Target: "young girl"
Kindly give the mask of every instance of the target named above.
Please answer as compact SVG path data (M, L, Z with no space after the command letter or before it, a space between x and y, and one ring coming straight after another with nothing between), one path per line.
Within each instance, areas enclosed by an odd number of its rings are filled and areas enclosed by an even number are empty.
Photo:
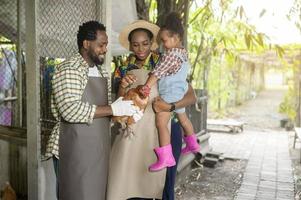
M150 93L150 89L158 80L158 86L160 97L165 101L172 104L170 112L162 112L156 113L156 125L159 135L159 145L161 146L154 149L158 159L156 163L150 165L149 170L152 171L158 171L166 167L170 167L176 164L174 157L172 153L172 148L170 142L170 136L168 128L168 123L171 117L171 112L175 111L182 127L183 127L185 134L184 140L187 146L182 151L183 155L191 152L196 153L201 149L197 142L197 138L194 132L193 127L185 112L185 108L180 109L176 109L173 103L182 99L188 88L188 84L186 80L189 69L188 52L182 47L182 40L184 33L184 29L181 23L180 17L175 13L170 13L167 17L164 24L160 29L159 36L164 48L164 53L161 59L142 88L141 92L147 95Z

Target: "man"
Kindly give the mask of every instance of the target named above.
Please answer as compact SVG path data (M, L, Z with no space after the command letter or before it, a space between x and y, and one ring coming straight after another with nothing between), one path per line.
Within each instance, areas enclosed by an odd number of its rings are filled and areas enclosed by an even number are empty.
M108 39L104 25L96 21L90 21L81 25L77 35L77 39L79 54L65 61L56 67L52 82L52 112L55 118L59 121L54 128L47 145L46 156L50 157L54 156L56 168L58 164L58 156L60 156L59 171L59 199L64 200L94 200L105 199L105 196L109 158L110 142L109 130L110 128L108 116L124 116L122 115L133 116L137 119L141 117L140 114L134 106L132 101L124 101L120 98L108 106L108 86L107 73L103 70L96 67L103 64L104 56L107 50Z

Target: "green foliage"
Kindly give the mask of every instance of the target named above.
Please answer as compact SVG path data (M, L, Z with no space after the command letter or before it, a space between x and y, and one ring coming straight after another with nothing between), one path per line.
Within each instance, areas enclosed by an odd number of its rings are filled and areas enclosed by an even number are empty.
M243 7L239 6L236 11L231 8L232 1L228 0L224 0L220 5L220 9L214 9L213 1L208 0L197 6L196 10L191 10L191 13L189 23L188 38L191 56L191 60L194 60L192 68L192 72L190 80L194 80L195 86L206 86L207 83L199 84L199 80L206 78L210 70L210 64L212 57L219 57L225 55L228 59L226 60L231 60L230 57L235 58L243 50L248 50L257 51L263 49L265 46L265 42L266 36L262 33L258 33L253 26L251 26L246 22L246 18ZM232 64L227 66L233 66L233 62ZM194 69L196 68L204 68L202 69ZM207 70L207 73L202 71Z
M219 111L223 109L222 108L226 107L231 97L231 94L234 89L233 80L231 73L232 70L224 65L227 65L227 63L223 63L221 59L215 58L213 58L211 64L211 72L209 76L210 81L208 83L209 99L210 97L209 105L211 109L215 111Z
M288 116L293 122L294 120L295 122L298 108L297 102L299 97L298 94L299 87L298 89L299 82L298 78L300 75L300 60L296 60L296 59L291 63L286 62L286 60L282 58L281 60L282 62L282 69L286 79L286 81L289 86L289 88L283 100L279 106L279 112L284 114ZM292 56L296 55L296 49L300 49L300 45L290 45L285 47L286 50L285 53L288 56Z
M288 14L287 13L287 18L292 21L293 21L295 25L299 30L301 33L301 0L295 0L293 5L290 10Z
M283 101L279 106L279 112L284 114L290 118L293 122L295 120L297 112L296 113L297 108L296 95L296 89L292 86L290 86L287 93L286 94Z
M3 36L0 36L0 41L3 42L9 42L11 41Z
M192 65L190 80L194 88L202 88L207 89L210 99L209 103L211 109L220 110L237 101L235 98L248 99L251 87L239 88L243 91L238 90L237 83L241 84L239 78L244 76L248 78L246 81L250 79L248 68L242 70L238 70L238 58L241 53L251 51L255 53L259 53L265 49L267 36L262 33L258 33L255 28L247 23L247 18L243 6L239 6L234 10L232 5L233 1L229 0L222 0L218 9L212 0L205 0L195 6L195 10L191 9L190 12L188 35L190 58ZM250 83L245 81L244 85ZM245 72L248 76L244 75Z
M152 0L149 0L149 18L151 22L155 23L157 20L158 11L157 10L157 2Z
M275 49L277 54L280 58L282 58L285 52L283 48L281 46L277 45L275 45Z
M260 69L255 70L248 66L241 67L242 64L239 58L242 53L251 53L258 54L263 52L269 48L274 49L281 58L285 52L283 47L276 45L267 45L268 37L263 33L257 32L254 26L250 25L243 6L234 7L233 0L200 0L198 1L191 1L189 12L188 27L187 33L188 37L188 47L191 64L191 73L189 79L194 88L207 89L210 97L210 107L214 109L221 109L234 102L238 103L249 98L251 91L257 91L264 86L262 82L258 81L261 75L259 73ZM157 1L150 1L150 20L155 21ZM262 10L260 14L260 18L265 14L266 10Z

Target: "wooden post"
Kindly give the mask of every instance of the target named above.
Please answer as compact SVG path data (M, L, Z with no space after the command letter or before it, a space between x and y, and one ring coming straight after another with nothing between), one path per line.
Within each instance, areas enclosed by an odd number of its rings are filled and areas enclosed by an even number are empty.
M27 161L28 183L28 199L33 200L41 200L41 184L39 184L40 178L41 161L40 150L40 83L40 68L38 48L38 34L39 32L37 19L38 17L39 0L26 0L25 7L26 33L26 86L27 108Z

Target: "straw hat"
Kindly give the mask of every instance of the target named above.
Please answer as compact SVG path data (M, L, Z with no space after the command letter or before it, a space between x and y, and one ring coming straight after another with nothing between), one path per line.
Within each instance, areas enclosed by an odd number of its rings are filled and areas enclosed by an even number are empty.
M156 41L156 38L160 28L156 25L147 21L143 20L136 20L136 21L130 24L123 28L124 29L120 32L119 39L120 44L125 48L129 50L129 44L128 37L131 31L132 31L139 28L147 29L153 33L153 41L151 49L154 50L159 47Z

